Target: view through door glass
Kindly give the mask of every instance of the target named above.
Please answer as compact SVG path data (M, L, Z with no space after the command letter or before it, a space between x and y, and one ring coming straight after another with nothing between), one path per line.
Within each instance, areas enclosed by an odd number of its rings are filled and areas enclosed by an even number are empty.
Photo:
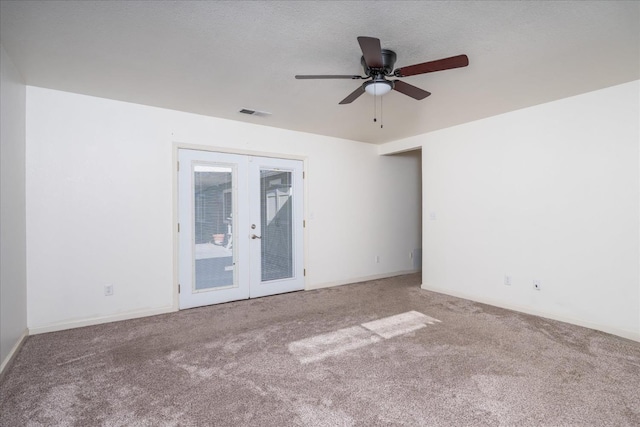
M292 173L287 171L260 169L261 225L262 234L261 245L261 282L283 279L294 277L294 265L292 207Z
M194 191L193 198L195 258L195 273L194 292L215 288L234 286L233 227L233 194L232 190L233 168L224 166L194 165L193 187Z

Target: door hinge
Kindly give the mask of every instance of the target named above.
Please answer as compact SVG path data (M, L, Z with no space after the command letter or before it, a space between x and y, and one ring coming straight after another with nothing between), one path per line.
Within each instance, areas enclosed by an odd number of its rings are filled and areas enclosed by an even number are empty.
M182 285L178 284L178 292L180 295L181 291L181 286Z
M179 234L180 231L180 223L177 224L177 230Z
M303 220L303 228L307 227L306 226L306 220Z
M179 173L180 168L179 164L179 160L177 163L177 170Z
M306 269L303 269L303 276L306 276Z
M302 174L302 178L305 179L305 173L303 170Z

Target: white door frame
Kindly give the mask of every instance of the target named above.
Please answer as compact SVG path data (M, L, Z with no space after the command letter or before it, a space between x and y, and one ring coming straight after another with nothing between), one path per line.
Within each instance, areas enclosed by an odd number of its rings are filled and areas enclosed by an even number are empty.
M179 311L179 241L178 224L179 220L178 207L179 202L178 197L178 158L180 149L185 149L232 154L262 157L267 157L302 161L303 165L303 218L305 225L303 228L303 242L304 272L303 276L304 286L304 290L308 290L307 271L308 249L308 239L306 223L306 219L308 216L308 185L307 183L308 157L282 153L266 152L247 150L240 150L227 147L211 146L202 145L179 142L173 142L172 153L172 198L173 212L172 219L173 241L173 281L174 285L173 294L173 310Z

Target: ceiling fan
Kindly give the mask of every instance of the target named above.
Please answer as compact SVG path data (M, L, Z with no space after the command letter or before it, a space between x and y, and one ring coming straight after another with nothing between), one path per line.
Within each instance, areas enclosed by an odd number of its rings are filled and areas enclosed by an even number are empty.
M348 104L352 102L365 92L379 96L386 94L391 90L395 90L417 100L422 100L431 94L427 91L399 80L388 80L388 76L403 77L468 66L469 62L467 55L460 55L395 69L396 53L387 49L382 49L379 38L361 36L357 38L363 54L361 61L364 70L365 76L355 75L296 75L295 79L368 79L363 84L341 101L339 104Z

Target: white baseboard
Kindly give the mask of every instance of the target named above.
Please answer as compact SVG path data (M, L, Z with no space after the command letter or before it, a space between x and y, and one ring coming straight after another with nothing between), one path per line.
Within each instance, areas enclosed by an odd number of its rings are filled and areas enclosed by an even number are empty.
M538 310L527 307L486 298L479 297L461 292L446 290L427 286L423 284L421 289L452 296L494 306L524 313L546 318L576 325L604 332L632 340L640 342L640 333L636 332L612 327L579 319L569 317L555 313Z
M33 326L29 328L29 334L33 335L95 325L112 322L132 319L174 312L178 311L178 308L173 305L154 309L133 311L119 314L57 323L45 325ZM419 272L421 270L407 270L395 272L355 278L342 281L329 282L307 286L304 290L310 290L337 286L373 280L388 278L403 275L411 274Z
M144 310L139 310L122 313L115 315L104 316L85 319L32 327L29 328L29 333L33 335L82 327L89 326L118 321L127 320L173 312L178 311L173 305L159 308Z
M15 344L0 365L0 381L1 381L5 372L9 367L18 353L23 344L24 344L25 340L29 334L29 329L25 328L25 329Z
M304 290L311 290L325 288L357 283L367 281L383 279L397 276L417 273L422 270L404 270L406 271L401 271L389 273L385 273L376 275L354 278L341 281L329 282L324 283L307 285Z

